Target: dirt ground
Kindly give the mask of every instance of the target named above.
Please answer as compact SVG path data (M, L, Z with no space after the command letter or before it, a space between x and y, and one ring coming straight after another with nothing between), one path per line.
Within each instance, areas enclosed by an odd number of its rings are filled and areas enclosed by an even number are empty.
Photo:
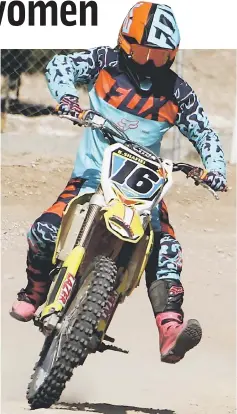
M195 186L179 173L174 176L175 183L167 198L171 221L176 230L177 237L183 246L184 264L182 279L185 289L184 309L186 316L199 319L203 328L203 338L199 346L186 355L185 359L174 366L161 363L159 358L158 335L143 279L140 288L119 308L108 333L116 338L117 345L130 350L128 355L109 352L90 356L83 367L76 369L73 377L63 393L60 403L47 410L41 409L38 413L65 414L71 411L110 414L122 414L134 412L152 414L231 414L235 413L236 343L235 331L236 299L235 258L236 250L236 172L234 167L228 166L228 179L231 190L217 201L203 189ZM28 412L25 394L28 382L43 342L43 337L31 323L23 324L10 318L8 311L20 288L25 285L26 232L37 216L53 202L69 178L71 160L62 153L59 162L53 162L43 154L44 147L37 147L42 153L38 159L34 154L17 155L17 151L10 157L3 139L2 192L2 414L22 414ZM56 151L60 150L54 141ZM17 140L17 134L12 140Z

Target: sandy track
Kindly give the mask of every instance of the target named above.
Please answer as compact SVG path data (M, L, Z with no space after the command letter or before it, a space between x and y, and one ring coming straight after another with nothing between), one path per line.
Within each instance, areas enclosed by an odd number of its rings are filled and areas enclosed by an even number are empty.
M159 360L158 337L157 331L143 281L139 289L119 308L109 331L110 335L116 337L117 345L130 350L129 356L110 352L90 356L83 367L76 369L73 377L63 394L60 404L48 410L38 410L39 414L44 413L67 414L71 411L110 414L123 414L133 412L153 414L233 414L235 410L235 368L236 364L235 319L235 168L229 168L229 184L233 189L218 202L202 189L195 187L178 173L177 182L168 198L171 220L184 250L184 267L182 278L185 289L185 300L184 309L186 316L198 318L203 326L203 339L200 345L188 354L185 359L175 366L163 364ZM62 165L46 172L46 164L42 161L34 167L12 166L4 166L2 170L2 414L22 414L28 411L25 396L26 387L44 339L32 323L22 324L11 319L8 314L8 310L17 292L25 283L25 257L26 247L25 234L29 226L42 211L51 204L62 189L70 173L69 169L63 169Z

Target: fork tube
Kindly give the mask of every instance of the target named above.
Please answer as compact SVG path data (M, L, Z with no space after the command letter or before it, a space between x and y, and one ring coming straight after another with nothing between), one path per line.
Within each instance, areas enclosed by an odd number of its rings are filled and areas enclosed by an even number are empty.
M79 245L84 246L85 242L87 239L92 225L98 213L101 209L102 205L98 204L93 204L93 197L97 196L98 195L102 195L103 193L101 186L100 185L98 189L96 192L92 197L86 216L84 220L75 244L75 245Z

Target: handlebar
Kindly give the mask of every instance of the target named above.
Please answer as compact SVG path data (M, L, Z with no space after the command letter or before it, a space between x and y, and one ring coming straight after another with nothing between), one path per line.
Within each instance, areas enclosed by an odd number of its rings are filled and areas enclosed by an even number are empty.
M195 181L195 185L201 185L202 187L206 189L214 196L216 200L219 200L219 197L216 192L205 183L200 177L203 173L203 169L199 167L195 167L189 164L185 163L174 163L173 166L173 172L180 171L185 173L187 177L187 178L191 178Z
M93 110L84 110L79 114L78 118L69 114L60 114L59 117L67 119L73 122L74 124L79 126L90 127L93 129L100 129L111 144L116 142L113 137L115 137L121 140L139 147L152 159L161 162L163 161L161 157L157 156L157 155L147 148L131 140L124 131L123 131L113 122L102 116L100 113ZM173 172L181 171L185 174L187 178L192 178L196 185L200 185L206 189L214 196L216 200L219 200L219 197L216 192L212 189L200 178L203 172L203 169L199 167L195 167L189 164L185 163L173 163Z
M118 138L119 138L125 141L130 141L130 140L124 131L121 130L116 124L109 120L105 118L98 112L91 110L83 110L79 115L77 119L75 116L69 115L58 115L62 118L65 118L70 120L75 124L80 125L78 126L90 127L93 129L99 129L103 131L103 132L107 132L112 134ZM105 125L106 123L110 125L114 130Z

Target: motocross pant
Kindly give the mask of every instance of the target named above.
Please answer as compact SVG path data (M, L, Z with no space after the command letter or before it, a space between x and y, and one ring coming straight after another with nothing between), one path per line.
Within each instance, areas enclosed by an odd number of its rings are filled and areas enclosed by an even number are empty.
M39 306L45 302L51 281L50 282L49 274L53 268L52 261L58 231L60 227L64 210L69 202L78 195L85 181L84 179L78 178L71 178L63 192L59 196L54 204L41 215L34 223L28 233L27 237L29 247L27 257L27 273L28 283L25 291L35 305ZM170 224L166 204L162 201L158 207L152 211L152 225L154 232L154 246L146 268L146 281L148 292L152 282L164 279L168 281L173 280L175 284L179 283L180 275L182 268L182 251L179 242L176 240L173 228Z

